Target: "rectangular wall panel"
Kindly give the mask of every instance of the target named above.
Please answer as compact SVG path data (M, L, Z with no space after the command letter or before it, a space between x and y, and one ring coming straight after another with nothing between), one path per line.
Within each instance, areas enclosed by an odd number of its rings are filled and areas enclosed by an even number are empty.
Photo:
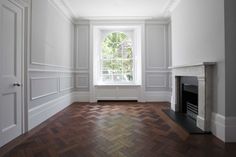
M168 74L157 74L159 73L152 74L148 74L147 72L146 79L146 87L149 88L166 88L169 86L167 85L168 79Z
M59 93L58 92L58 78L56 77L32 77L30 81L30 85L31 89L30 91L31 96L31 100L33 100L37 99L51 95Z
M66 91L74 88L74 77L72 76L63 76L61 77L60 78L60 92Z
M166 26L164 25L159 25L150 24L146 25L146 69L149 70L162 70L167 68L167 45Z
M76 88L80 89L78 90L89 91L89 74L87 73L78 73L76 76Z
M76 40L77 47L76 54L76 69L81 70L88 70L89 68L89 25L78 25L76 28L77 33L76 34L77 42Z
M95 87L95 96L97 100L139 100L140 98L140 87L136 86L99 86Z

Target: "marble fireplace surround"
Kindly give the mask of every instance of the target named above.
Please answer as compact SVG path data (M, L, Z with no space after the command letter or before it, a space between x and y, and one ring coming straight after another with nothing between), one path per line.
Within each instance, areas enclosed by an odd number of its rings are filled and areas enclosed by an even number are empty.
M210 131L211 116L212 110L212 98L213 88L212 90L213 84L213 71L214 65L217 63L213 62L203 62L203 63L191 65L186 65L171 67L172 71L172 88L171 109L176 112L178 112L180 106L179 102L180 102L179 98L180 86L180 78L183 76L190 76L197 77L198 81L198 114L196 124L201 130L206 131Z

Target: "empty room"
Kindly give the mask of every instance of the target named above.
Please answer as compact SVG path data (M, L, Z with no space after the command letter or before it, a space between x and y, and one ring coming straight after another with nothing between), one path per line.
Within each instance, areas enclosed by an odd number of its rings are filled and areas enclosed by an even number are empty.
M231 0L0 0L0 157L191 157L236 157L236 97L235 93L236 85L236 0Z

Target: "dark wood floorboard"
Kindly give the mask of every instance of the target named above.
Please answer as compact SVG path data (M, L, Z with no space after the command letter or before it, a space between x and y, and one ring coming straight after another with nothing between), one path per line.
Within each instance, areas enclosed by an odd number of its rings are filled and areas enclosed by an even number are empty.
M0 149L0 156L11 157L208 157L212 156L217 157L236 157L236 144L225 144L212 135L190 135L181 128L162 112L162 109L168 108L170 104L164 103L151 103L121 102L102 102L94 104L84 103L75 103L26 134L18 138Z

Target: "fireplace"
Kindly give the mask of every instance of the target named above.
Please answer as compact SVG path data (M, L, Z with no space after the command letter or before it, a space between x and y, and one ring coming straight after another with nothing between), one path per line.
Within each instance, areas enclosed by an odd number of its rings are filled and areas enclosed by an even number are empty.
M172 87L173 93L172 91L171 109L176 112L185 113L189 117L190 117L196 121L196 126L203 131L210 131L211 118L212 108L212 90L213 78L212 76L215 63L211 62L205 62L200 64L192 65L187 65L172 67Z

